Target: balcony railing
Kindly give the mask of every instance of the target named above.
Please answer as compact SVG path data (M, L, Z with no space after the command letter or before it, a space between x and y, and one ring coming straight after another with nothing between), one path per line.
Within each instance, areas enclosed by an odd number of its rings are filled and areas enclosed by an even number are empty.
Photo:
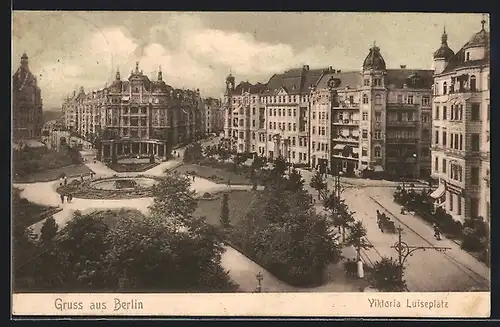
M419 139L417 138L387 138L386 141L387 144L415 144L419 142Z
M333 109L359 109L359 103L340 103L338 104L333 106Z
M358 143L359 141L359 137L346 137L334 136L334 138L332 140L336 142L345 142Z
M418 104L399 103L388 103L387 108L389 110L408 109L418 109ZM426 105L422 105L425 106L430 106L430 104Z
M392 127L415 127L418 125L418 121L387 121L387 126Z
M332 122L332 124L337 125L348 125L355 126L359 125L359 120L351 120L346 119L342 120L336 120Z
M351 155L345 156L341 153L333 153L332 156L333 158L342 159L354 160L358 160L360 154L354 153L349 154Z

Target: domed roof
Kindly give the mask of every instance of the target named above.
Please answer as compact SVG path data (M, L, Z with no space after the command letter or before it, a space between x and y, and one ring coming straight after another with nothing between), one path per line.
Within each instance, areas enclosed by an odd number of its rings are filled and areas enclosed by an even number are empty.
M363 63L363 69L366 70L372 69L377 70L384 70L386 69L386 65L384 60L380 52L380 48L378 47L374 44L370 50L369 53L365 59Z
M470 39L464 46L464 48L477 47L481 47L488 46L489 40L489 33L484 29L484 25L483 23L483 28Z
M450 49L447 43L447 35L446 30L444 30L441 39L441 47L437 50L435 51L433 55L434 59L444 59L448 60L453 56L455 55L454 50Z

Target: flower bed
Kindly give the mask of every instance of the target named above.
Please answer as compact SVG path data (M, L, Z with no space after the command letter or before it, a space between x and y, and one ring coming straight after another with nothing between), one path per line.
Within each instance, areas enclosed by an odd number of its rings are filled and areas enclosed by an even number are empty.
M152 168L158 165L160 163L151 163L147 162L149 163L125 163L107 164L107 167L117 172L143 172Z
M112 180L120 177L116 176L111 177L107 177L80 182L79 180L73 180L65 186L59 186L57 189L57 193L66 195L71 194L74 198L91 199L125 199L151 197L152 195L153 187L132 189L128 188L124 189L100 189L92 186L92 184L99 181ZM136 178L147 178L156 180L160 180L161 178L154 176L137 175Z

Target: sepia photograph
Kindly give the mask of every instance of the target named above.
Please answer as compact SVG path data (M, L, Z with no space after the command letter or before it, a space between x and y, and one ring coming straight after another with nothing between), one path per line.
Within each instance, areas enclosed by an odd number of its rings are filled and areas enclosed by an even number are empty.
M475 316L490 315L490 42L489 15L478 13L330 12L12 11L11 113L12 121L11 209L13 314L26 315L155 315L266 315Z

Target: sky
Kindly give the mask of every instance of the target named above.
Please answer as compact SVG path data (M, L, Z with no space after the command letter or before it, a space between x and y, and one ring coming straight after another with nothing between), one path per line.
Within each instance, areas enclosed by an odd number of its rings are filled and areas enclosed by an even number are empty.
M445 26L449 45L455 52L481 28L482 14L377 13L251 12L50 12L46 11L30 12L14 11L12 17L12 75L19 66L21 54L27 53L31 70L37 77L46 110L59 110L63 98L82 86L86 91L101 88L112 81L119 69L122 79L127 79L138 60L140 69L151 78L155 79L160 66L167 84L177 88L199 89L203 96L221 97L224 91L226 76L231 72L237 81L267 82L272 75L307 64L311 69L329 67L345 70L360 70L364 59L374 42L379 46L388 68L399 68L400 64L411 68L432 69L432 53L439 48L441 35Z

